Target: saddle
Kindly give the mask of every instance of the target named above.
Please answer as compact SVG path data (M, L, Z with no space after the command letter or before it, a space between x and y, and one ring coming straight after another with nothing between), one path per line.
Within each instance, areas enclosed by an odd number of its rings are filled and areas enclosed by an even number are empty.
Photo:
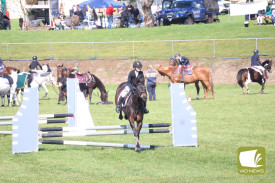
M250 68L261 74L262 75L265 73L260 69L257 67L253 66Z
M76 74L76 77L79 81L79 83L86 83L95 82L95 80L93 76L92 75L88 73L83 73L85 74Z
M181 66L178 67L178 73L182 75L191 75L193 73L192 70L193 66L190 65L186 67L181 65Z

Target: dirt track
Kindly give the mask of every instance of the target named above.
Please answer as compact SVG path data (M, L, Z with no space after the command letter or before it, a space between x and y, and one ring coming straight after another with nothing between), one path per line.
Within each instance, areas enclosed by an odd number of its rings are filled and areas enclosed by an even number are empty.
M56 73L56 66L62 64L65 66L70 66L72 67L79 66L79 72L85 72L89 71L97 76L101 79L104 84L118 84L122 82L127 80L128 74L132 67L133 60L88 60L86 61L40 61L41 64L49 63L55 75ZM192 65L203 65L211 68L213 74L213 78L214 84L237 84L236 80L236 76L239 69L249 67L250 65L250 59L239 59L237 60L223 60L219 61L207 60L192 60L190 61ZM3 63L7 66L12 66L18 68L22 71L28 71L28 67L31 62L21 62L7 61ZM152 65L156 69L159 65L166 66L168 65L168 61L158 60L142 61L145 73L148 65ZM269 78L267 82L269 84L275 84L275 66L273 63L272 73L268 73ZM159 77L158 82L166 82L169 80L166 78L164 79ZM261 62L266 59L261 58ZM273 60L275 61L274 57Z

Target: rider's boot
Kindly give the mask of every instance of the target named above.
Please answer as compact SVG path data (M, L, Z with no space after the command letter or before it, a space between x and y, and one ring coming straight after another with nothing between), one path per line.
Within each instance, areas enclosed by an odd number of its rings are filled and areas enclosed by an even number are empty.
M29 74L28 79L28 87L31 87L31 84L30 86L32 79L32 74Z
M146 103L148 102L144 102L144 109L143 110L144 114L148 114L149 112L149 111L146 107Z
M121 111L122 107L122 103L124 99L125 98L120 96L118 102L118 103L115 110L116 110L117 114L118 113Z
M268 79L267 73L265 69L264 71L264 78L267 79Z

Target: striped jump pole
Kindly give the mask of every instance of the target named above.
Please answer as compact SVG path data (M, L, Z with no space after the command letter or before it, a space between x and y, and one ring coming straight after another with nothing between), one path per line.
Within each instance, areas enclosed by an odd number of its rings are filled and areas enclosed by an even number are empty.
M40 142L40 144L49 144L66 145L70 145L87 146L92 146L109 147L127 148L135 149L136 147L136 145L134 144L129 144L111 143L93 142L78 141L74 141L56 140L49 140L41 139ZM143 149L152 149L157 147L159 146L151 145L141 145L139 146Z
M84 128L66 127L50 127L40 128L40 131L44 132L47 131L73 131L90 130L108 130L125 129L131 129L131 126L129 125L118 125L116 126L97 126L90 128ZM155 124L144 124L143 123L142 128L148 128L165 127L170 127L171 125L171 123L157 123Z
M12 131L0 131L0 134L5 135L12 135Z
M65 123L68 121L64 119L59 119L61 120L39 120L38 123L40 124L44 124L59 123ZM0 122L0 126L3 125L1 126L8 125L12 125L12 122L8 121L3 121L5 122Z
M39 115L39 119L45 119L60 118L73 117L75 116L71 113L67 113L69 114L49 114ZM0 120L12 120L14 116L0 116Z
M94 136L111 135L120 135L129 134L133 134L133 131L131 130L124 130L120 131L102 131L98 132L90 131L80 131L63 133L47 132L42 132L38 135L43 138L44 137L67 137L84 136ZM145 129L140 131L140 134L157 133L170 133L170 129Z

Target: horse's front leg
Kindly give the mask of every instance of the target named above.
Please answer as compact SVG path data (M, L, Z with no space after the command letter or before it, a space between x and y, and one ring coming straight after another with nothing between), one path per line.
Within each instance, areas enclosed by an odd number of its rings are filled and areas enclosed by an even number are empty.
M260 91L258 92L262 94L264 93L264 91L265 79L263 79L261 83L260 83L262 87Z
M199 91L200 93L199 81L196 81L195 84L197 92L197 100L199 100Z
M139 138L139 130L138 132L135 126L135 121L133 113L132 115L129 115L129 119L130 125L133 131L134 137L135 135L136 142L136 146L135 151L138 152L140 151Z
M92 104L92 102L91 102L93 90L89 90L89 104Z
M46 98L48 93L48 90L46 86L46 82L44 82L43 81L42 86L45 90L46 91L44 96L41 98Z
M137 123L136 134L137 132L136 139L136 147L135 151L138 152L142 151L141 150L139 140L141 138L139 138L141 127L142 129L142 114L138 114L137 117Z

